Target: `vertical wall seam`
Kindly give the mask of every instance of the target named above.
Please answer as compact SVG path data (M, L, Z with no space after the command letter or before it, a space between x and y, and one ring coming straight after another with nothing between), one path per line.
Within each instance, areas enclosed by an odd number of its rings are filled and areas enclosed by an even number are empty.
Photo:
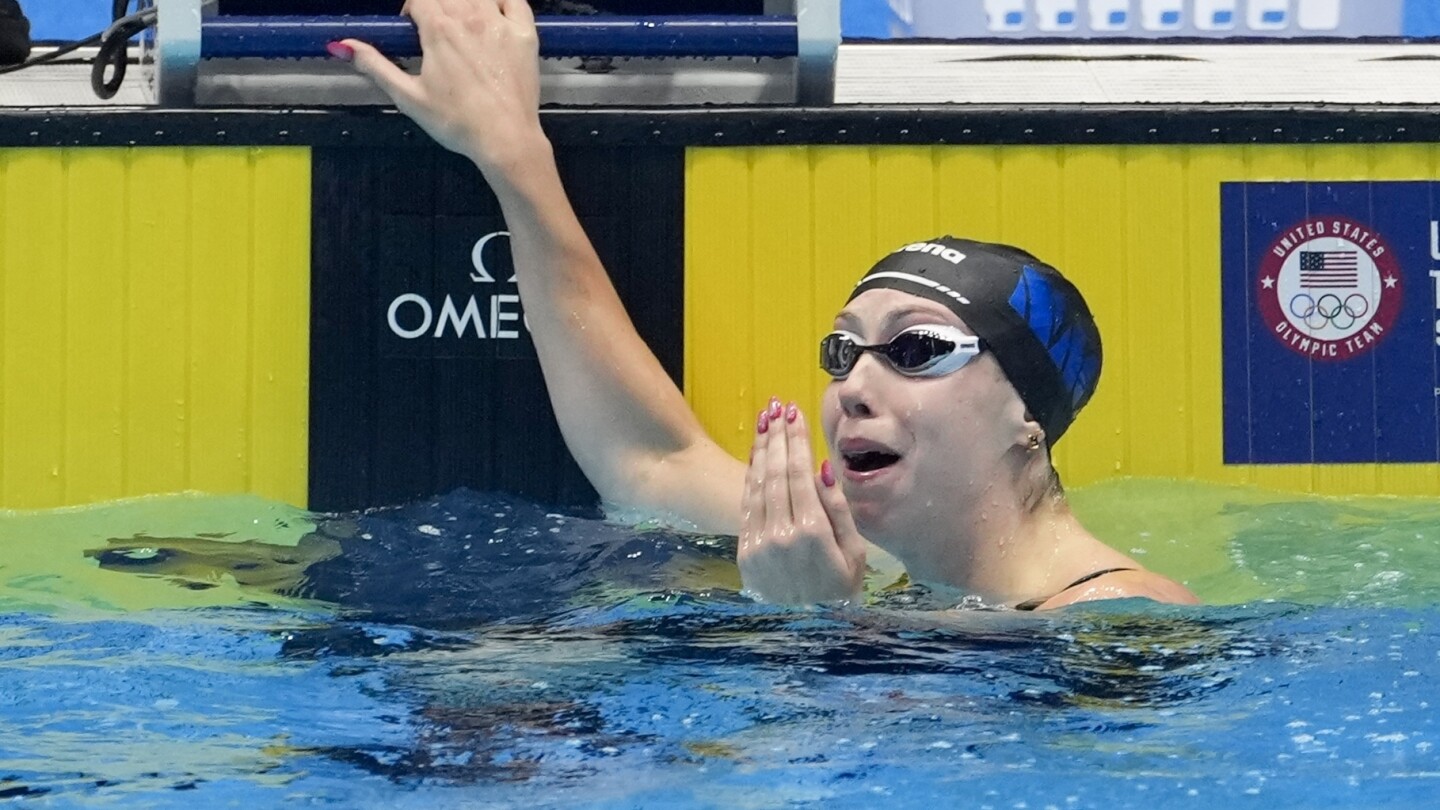
M820 275L818 246L819 242L819 202L816 190L816 179L819 147L811 145L804 147L804 158L807 174L807 203L809 214L807 225L807 253L809 273L808 287L810 321L818 324L821 303L819 291ZM816 389L813 375L808 378L806 386L809 395L806 405L815 407L812 416L818 416L820 412L822 392ZM828 457L828 448L823 448L826 452L812 454L816 456Z
M930 226L927 232L933 235L939 235L949 230L942 224L941 207L941 186L942 146L929 146L928 151L931 185L929 198L931 211Z
M246 266L247 270L245 336L246 355L245 366L245 406L241 427L245 431L244 450L246 457L242 466L244 473L243 487L245 492L253 492L256 479L255 437L257 429L255 418L256 389L259 384L255 374L258 333L255 323L256 265L259 210L256 191L256 174L259 167L259 148L253 147L247 150L246 171L246 183L248 198L248 232L246 242L247 251Z
M1185 450L1184 469L1187 476L1193 478L1197 471L1197 455L1195 423L1196 399L1194 387L1195 363L1193 353L1197 342L1195 333L1194 316L1196 304L1193 274L1198 268L1191 267L1192 243L1189 225L1192 221L1191 191L1192 187L1191 169L1194 146L1173 147L1173 154L1180 165L1180 213L1183 226L1180 230L1180 255L1184 258L1180 268L1181 281L1183 286L1181 300L1185 302L1182 312L1181 334L1190 349L1182 353L1183 375L1183 392L1185 436L1184 445Z
M757 308L753 297L763 286L757 267L754 211L756 163L759 147L747 147L743 152L746 196L746 212L744 233L746 261L752 299L747 305L750 325L747 352L750 362L750 369L746 387L752 405L756 405L760 384L758 354L760 326Z
M194 311L195 269L193 264L195 229L195 147L182 148L181 160L184 167L185 226L182 251L183 263L182 267L183 303L185 310L185 344L183 348L183 395L181 442L183 488L194 489L191 451L194 409L193 400L194 394L193 365L195 361Z
M134 198L133 169L136 147L126 147L121 150L121 192L127 224L121 228L121 241L117 249L119 266L125 269L121 274L120 317L120 395L118 424L120 432L119 487L118 496L130 495L131 414L134 408L130 405L131 389L130 381L132 356L131 333L132 262L131 258L134 247L129 212L141 209Z
M868 252L870 256L879 256L881 248L879 244L878 231L874 222L874 207L878 192L878 175L879 149L882 147L866 146L867 187L867 202L872 214L870 219Z
M1121 456L1119 474L1133 475L1133 444L1135 432L1130 426L1132 421L1130 398L1132 388L1130 354L1128 350L1131 332L1130 267L1131 246L1128 234L1130 218L1132 214L1128 191L1118 196L1122 210L1120 216L1127 232L1126 236L1118 241L1120 245L1118 261L1121 279L1119 287L1119 303L1121 334L1126 336L1122 378L1122 389L1120 393L1121 428L1124 432L1123 440L1119 444ZM1130 170L1128 158L1133 147L1119 147L1118 156L1123 174L1122 180L1128 187Z
M56 393L58 401L60 434L57 438L56 467L50 474L57 476L61 503L68 503L73 489L66 465L71 436L75 433L70 423L73 417L66 378L71 370L71 342L69 334L70 314L70 287L75 275L71 266L73 255L70 236L72 207L68 195L63 191L69 184L72 159L75 153L74 148L63 148L59 152L60 180L57 190L60 198L59 224L60 238L58 269L60 276L59 291L60 295L59 336L60 377Z

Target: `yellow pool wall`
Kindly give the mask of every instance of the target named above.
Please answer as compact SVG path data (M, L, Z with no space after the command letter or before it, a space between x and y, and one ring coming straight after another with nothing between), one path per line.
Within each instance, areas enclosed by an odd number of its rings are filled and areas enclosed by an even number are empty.
M0 507L23 509L44 508L163 492L251 493L303 506L307 483L310 190L308 148L145 148L17 148L0 150L0 477Z
M1098 394L1056 450L1056 464L1068 486L1121 477L1167 477L1325 494L1440 494L1440 464L1225 465L1221 453L1220 185L1228 181L1432 180L1438 175L1436 145L1314 145L1234 146L796 146L693 148L686 151L684 389L706 427L733 454L745 456L757 408L773 394L815 409L826 381L816 366L816 345L862 270L900 244L944 233L1017 244L1063 269L1085 293L1106 337L1106 364ZM306 147L0 148L0 509L46 508L166 492L250 493L304 507L308 501L311 153Z

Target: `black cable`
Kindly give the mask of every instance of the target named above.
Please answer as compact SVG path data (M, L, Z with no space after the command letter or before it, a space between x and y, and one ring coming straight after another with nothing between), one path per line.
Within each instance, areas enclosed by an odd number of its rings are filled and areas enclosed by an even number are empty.
M157 16L156 10L152 8L128 15L126 13L130 0L113 0L111 26L104 31L62 46L51 52L30 58L18 64L0 68L0 76L55 61L82 48L99 43L100 49L92 65L91 83L93 91L102 99L110 99L117 93L124 78L128 61L128 41L154 24ZM110 81L104 79L106 67L114 68Z
M10 73L53 61L86 46L99 42L104 36L104 31L76 42L69 43L51 52L30 58L21 63L0 68L0 75Z
M153 7L133 14L125 15L130 0L114 0L112 10L114 21L106 31L99 35L100 47L92 66L91 85L94 92L101 99L109 99L115 96L124 80L128 63L128 41L155 23L157 12ZM106 80L105 75L107 66L112 69L111 79Z

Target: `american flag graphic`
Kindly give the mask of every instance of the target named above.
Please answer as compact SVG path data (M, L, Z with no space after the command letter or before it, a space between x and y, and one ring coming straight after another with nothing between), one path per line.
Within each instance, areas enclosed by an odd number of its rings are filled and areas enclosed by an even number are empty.
M1305 289L1346 289L1359 287L1358 251L1341 251L1302 251L1300 257L1300 288Z

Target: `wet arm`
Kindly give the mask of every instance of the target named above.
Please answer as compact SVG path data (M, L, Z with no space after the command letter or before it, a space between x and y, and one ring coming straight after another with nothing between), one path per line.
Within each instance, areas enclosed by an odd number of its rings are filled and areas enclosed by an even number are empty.
M673 515L707 530L736 533L745 468L710 439L679 390L635 329L605 270L576 217L560 181L549 142L536 131L501 165L481 166L500 201L509 229L522 300L555 412L568 446L585 474L607 502Z
M637 334L567 198L539 118L538 38L532 13L524 0L408 0L406 8L416 22L424 55L420 75L407 75L366 43L346 39L334 52L343 59L351 51L356 68L371 78L442 146L471 158L497 195L509 229L522 300L554 409L567 445L605 501L674 517L707 530L737 533L745 467L710 440L678 389Z

